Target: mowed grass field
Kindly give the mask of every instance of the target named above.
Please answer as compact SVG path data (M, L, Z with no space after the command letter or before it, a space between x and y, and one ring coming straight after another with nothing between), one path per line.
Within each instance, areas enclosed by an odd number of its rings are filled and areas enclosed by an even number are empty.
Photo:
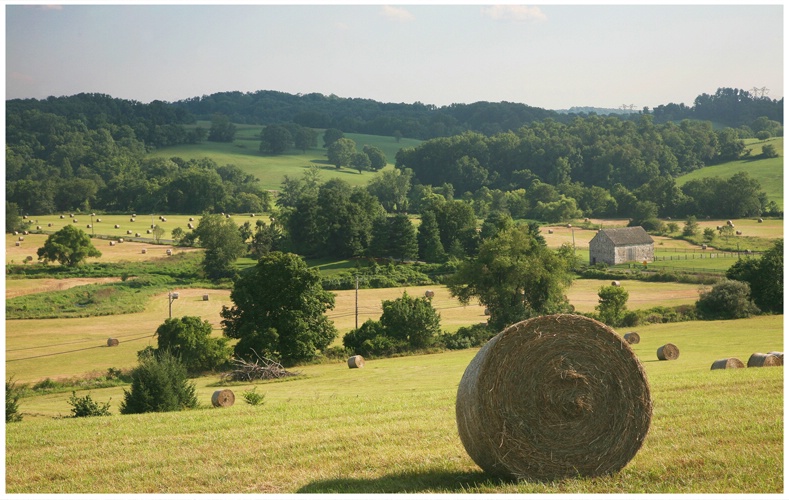
M291 150L279 155L264 154L259 152L261 126L237 125L236 139L231 143L206 142L194 145L182 145L160 149L150 154L150 157L168 158L175 157L190 159L210 158L220 165L232 164L258 178L263 189L278 190L285 175L294 178L300 178L305 170L315 165L321 168L323 181L333 178L340 178L355 186L365 185L377 174L373 172L362 172L347 168L337 169L328 162L327 151L323 146L323 134L319 132L318 147L304 152L300 150ZM393 168L396 152L403 147L415 147L423 141L414 139L402 138L399 142L392 137L348 133L344 136L355 141L360 152L365 145L378 147L386 154L388 164L387 168ZM210 128L210 123L206 122L201 124L206 129Z
M108 368L130 368L136 365L136 353L149 345L156 346L155 331L169 315L169 301L166 293L160 293L149 300L143 312L104 317L21 320L6 320L6 374L21 382L34 382L47 378L66 378L96 372L105 373ZM381 301L397 299L405 292L412 296L423 296L427 289L435 291L432 302L441 317L441 329L452 333L460 327L485 322L484 307L474 303L464 306L451 296L444 285L383 289L361 289L358 293L358 325L369 319L378 320L382 312ZM180 297L171 304L173 317L198 316L212 324L216 337L221 335L221 306L232 307L229 290L188 288L178 290ZM698 298L700 286L674 283L648 283L636 281L621 281L630 294L629 309L645 309L661 305L693 304ZM342 345L342 336L357 325L357 293L353 290L335 291L335 308L326 313L340 333L333 345ZM611 283L603 280L576 280L567 293L569 299L579 312L592 312L597 302L597 293L600 287ZM71 279L57 280L13 280L15 290L27 289L38 292L48 285L58 289L68 287ZM109 337L119 339L119 346L107 347ZM78 284L86 284L90 280L78 279Z
M302 377L291 381L225 386L214 376L194 380L201 409L174 413L121 416L116 411L124 391L120 387L90 391L93 400L110 403L114 416L77 419L32 418L6 426L6 488L8 493L557 493L783 493L783 369L774 367L710 371L714 360L734 356L746 361L752 352L783 351L783 316L768 316L742 320L655 325L638 329L642 341L632 347L647 371L654 407L652 423L643 447L623 470L610 476L549 482L503 482L484 473L467 455L458 437L454 406L458 383L476 349L369 361L362 369L351 370L343 363L299 367ZM45 415L68 415L67 393L21 400L22 412ZM212 408L209 402L214 391L228 387L236 393L236 404L227 408ZM656 349L669 341L680 348L680 357L673 361L657 361ZM265 396L265 405L252 407L244 402L241 393L254 387Z
M684 175L677 178L677 185L681 186L690 180L708 177L718 177L726 179L739 172L746 172L760 183L762 189L767 195L769 201L773 201L782 209L784 205L784 177L783 173L784 157L783 137L775 137L764 141L752 140L746 140L746 148L751 150L751 158L739 160L702 168ZM765 144L770 144L774 146L779 156L775 158L758 158L762 153L762 149Z

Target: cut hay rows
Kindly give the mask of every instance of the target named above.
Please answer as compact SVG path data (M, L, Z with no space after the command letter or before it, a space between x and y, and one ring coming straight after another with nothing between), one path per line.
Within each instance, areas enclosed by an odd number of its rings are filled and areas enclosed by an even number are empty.
M742 361L735 357L716 360L711 366L711 370L722 369L729 369L744 368L745 366Z
M678 359L680 353L678 348L675 344L668 343L658 348L657 352L657 356L659 360L674 360Z
M753 353L750 357L747 363L747 367L762 367L783 366L783 355L777 356L781 353L766 353Z
M553 315L534 318L508 327L483 346L465 370L458 389L456 404L456 419L461 440L470 457L488 474L511 479L553 480L566 477L597 476L620 470L633 458L643 443L651 422L652 408L649 385L643 367L625 341L607 326L593 319L574 315Z

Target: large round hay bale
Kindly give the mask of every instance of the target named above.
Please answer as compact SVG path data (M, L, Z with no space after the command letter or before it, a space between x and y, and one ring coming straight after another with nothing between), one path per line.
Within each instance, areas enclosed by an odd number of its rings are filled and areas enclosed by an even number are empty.
M235 401L235 396L233 392L227 388L223 390L219 390L214 392L212 396L212 405L215 407L229 407L233 405Z
M782 365L783 361L783 352L772 351L767 354L771 354L777 356L780 360Z
M364 358L360 355L354 355L349 358L347 362L350 369L351 368L361 368L364 366L365 362Z
M783 366L783 361L782 356L780 357L774 354L766 353L753 353L750 357L747 363L747 367L760 367Z
M569 477L602 475L620 470L633 458L644 442L651 421L652 407L649 386L644 369L631 349L612 329L600 322L582 316L561 314L534 318L509 326L483 346L465 370L458 389L456 405L456 418L461 441L472 459L489 474L510 479L550 480Z
M624 335L624 340L628 342L630 344L638 344L640 341L640 335L636 332L629 332Z
M711 367L711 370L722 369L727 369L744 368L745 366L742 361L735 357L727 358L721 359L714 361Z
M119 340L115 338L108 338L107 342L107 346L109 347L118 346L119 344Z
M677 346L670 343L668 343L658 348L657 352L657 356L659 360L676 360L679 356L679 350Z

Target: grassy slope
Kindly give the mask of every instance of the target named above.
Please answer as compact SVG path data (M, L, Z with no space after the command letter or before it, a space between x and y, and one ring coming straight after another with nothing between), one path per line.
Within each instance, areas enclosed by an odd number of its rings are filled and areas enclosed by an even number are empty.
M751 149L753 159L740 160L703 168L677 178L677 185L681 186L690 180L708 177L715 177L728 178L739 172L745 171L753 178L759 181L762 189L767 193L769 201L775 201L779 207L783 207L783 189L784 185L783 168L784 159L783 138L772 138L765 141L746 141L746 147ZM773 144L780 155L776 158L764 159L756 158L762 153L762 147L766 144Z
M734 321L656 325L639 329L642 341L633 347L648 373L654 404L652 424L644 446L624 470L607 478L566 480L553 483L503 483L483 473L469 458L457 436L454 409L456 387L475 350L371 361L361 370L349 370L344 363L303 367L300 380L257 385L267 403L257 407L246 405L240 395L252 385L231 386L237 397L234 407L218 409L209 408L210 395L219 388L216 378L196 379L198 396L204 408L188 412L126 416L117 415L117 402L122 399L122 388L95 390L90 395L100 403L111 399L114 416L69 420L26 418L23 422L6 426L6 485L8 492L129 492L310 493L333 492L442 492L575 493L612 492L648 493L783 492L783 369L773 368L709 371L713 360L734 355L745 361L751 353L783 349L782 315ZM67 393L22 401L22 411L68 414ZM678 345L682 355L675 361L656 361L656 349L668 341Z
M205 142L198 145L182 145L160 149L149 156L154 157L180 157L186 159L207 157L213 159L219 165L233 164L260 179L261 187L270 190L278 190L285 175L299 178L305 169L315 165L322 169L324 180L337 177L347 181L352 185L365 185L377 174L373 172L365 172L361 174L355 170L344 168L337 170L334 166L329 164L326 155L326 149L321 147L323 143L322 134L318 139L318 148L309 150L305 153L299 150L291 150L281 155L264 155L259 152L259 141L260 126L239 126L234 143ZM386 155L389 166L385 168L393 168L396 153L400 148L417 146L422 141L403 138L399 143L394 138L350 133L345 136L355 141L359 150L368 145L379 147Z

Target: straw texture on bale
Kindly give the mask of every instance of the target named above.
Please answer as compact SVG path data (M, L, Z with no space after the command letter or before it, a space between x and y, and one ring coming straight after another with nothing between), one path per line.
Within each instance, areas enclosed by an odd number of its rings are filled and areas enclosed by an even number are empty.
M657 356L659 360L676 360L679 356L679 350L677 346L670 343L668 343L658 348L657 352Z
M509 326L483 346L465 370L457 392L456 413L459 436L470 457L489 474L509 479L550 480L569 477L602 475L619 471L633 458L642 445L649 429L652 413L650 390L644 369L627 343L604 323L581 316L561 314L534 318Z
M235 396L233 392L227 388L223 390L219 390L214 392L212 396L212 405L215 407L229 407L233 405L235 401Z
M747 363L747 367L760 367L783 366L783 361L782 356L780 357L774 354L754 353L750 357Z
M782 364L783 362L783 352L780 352L772 351L767 354L771 354L777 356L781 361Z
M361 368L364 366L365 362L364 358L360 355L354 355L349 358L347 362L350 369L351 368Z
M640 335L636 332L629 332L624 335L624 339L630 344L638 344L640 341Z
M109 346L110 347L119 345L119 340L115 338L108 338L107 342L107 346Z
M727 369L744 368L745 366L743 362L737 358L733 357L731 358L726 358L717 360L711 365L711 370L722 369Z

